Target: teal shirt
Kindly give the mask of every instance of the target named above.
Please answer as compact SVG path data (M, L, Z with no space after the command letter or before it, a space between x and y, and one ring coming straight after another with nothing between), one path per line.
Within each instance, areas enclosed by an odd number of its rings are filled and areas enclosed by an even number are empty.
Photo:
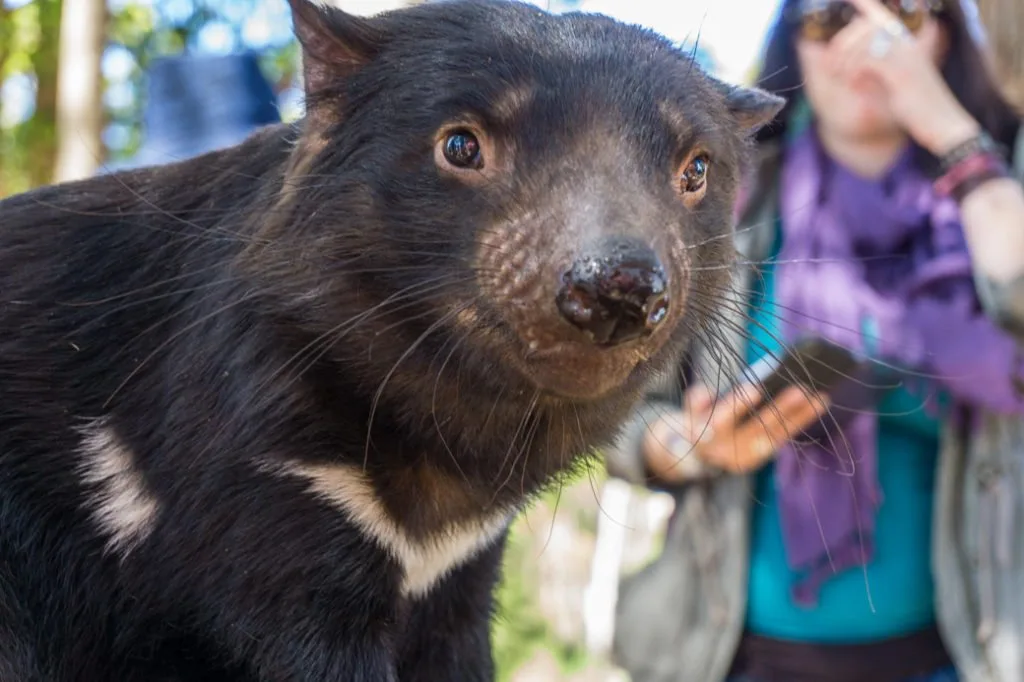
M776 638L821 642L862 642L896 636L929 626L934 622L933 583L930 566L932 503L940 424L922 409L920 399L899 388L888 392L879 405L878 472L883 501L877 516L874 558L865 571L855 568L829 578L821 589L819 602L812 610L795 604L789 592L793 577L784 550L772 464L758 472L753 510L747 627L753 633ZM752 362L765 353L780 351L775 307L773 266L763 267L763 281L757 277L749 329L748 361Z

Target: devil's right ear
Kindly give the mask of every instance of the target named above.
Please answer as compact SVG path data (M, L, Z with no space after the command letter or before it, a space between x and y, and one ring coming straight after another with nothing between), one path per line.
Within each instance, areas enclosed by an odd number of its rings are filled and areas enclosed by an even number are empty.
M773 121L786 104L786 100L782 97L776 95L757 87L746 87L729 84L713 79L717 88L724 95L725 103L729 113L745 132L752 133Z

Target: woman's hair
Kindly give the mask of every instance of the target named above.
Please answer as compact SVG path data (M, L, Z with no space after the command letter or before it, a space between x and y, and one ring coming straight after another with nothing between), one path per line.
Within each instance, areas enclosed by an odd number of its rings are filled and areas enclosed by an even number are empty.
M1005 146L1012 153L1020 121L1018 114L1001 93L988 66L985 55L971 34L960 0L945 0L937 17L946 28L949 44L942 72L947 85L965 108L993 138ZM768 35L763 54L762 66L756 82L760 87L786 98L788 102L773 122L760 130L757 139L759 143L778 139L785 134L787 126L802 95L802 81L796 47L799 31L798 19L801 0L783 0L778 17ZM925 152L925 161L929 166L936 161Z

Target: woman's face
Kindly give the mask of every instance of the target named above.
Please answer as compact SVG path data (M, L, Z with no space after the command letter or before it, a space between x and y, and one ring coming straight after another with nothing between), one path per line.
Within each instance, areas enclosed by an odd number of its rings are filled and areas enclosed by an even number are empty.
M874 138L899 133L900 129L889 107L885 92L877 81L857 69L846 69L840 72L833 68L831 44L799 38L797 42L797 53L804 80L804 91L819 123L836 133L855 138ZM945 52L946 38L945 30L940 21L930 14L914 35L920 47L928 53L937 65L941 63ZM840 40L842 32L832 40Z

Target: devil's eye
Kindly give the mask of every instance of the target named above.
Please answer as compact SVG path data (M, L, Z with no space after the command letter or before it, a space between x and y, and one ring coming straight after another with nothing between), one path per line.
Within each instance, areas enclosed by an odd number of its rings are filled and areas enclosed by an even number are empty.
M680 181L682 192L687 193L697 192L703 188L706 182L707 174L710 161L709 157L704 153L693 158L684 170Z
M483 160L480 143L472 133L464 130L455 130L445 137L443 150L445 160L453 166L460 168L467 168L471 169L480 168L483 164Z

